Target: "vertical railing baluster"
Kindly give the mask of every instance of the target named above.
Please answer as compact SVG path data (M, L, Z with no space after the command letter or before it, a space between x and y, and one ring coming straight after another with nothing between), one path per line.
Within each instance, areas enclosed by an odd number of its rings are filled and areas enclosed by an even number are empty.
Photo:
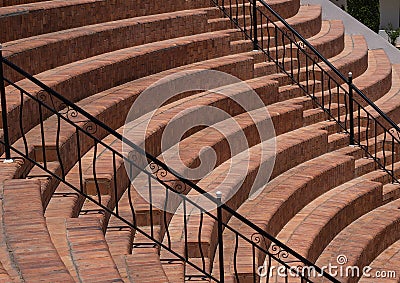
M245 8L246 4L245 6L246 1L245 3L246 0L243 0L242 3L243 19L244 17L243 22L243 30L245 34L247 32L246 21L246 6Z
M353 85L352 87L353 80L353 76L352 72L349 72L348 74L349 86L349 112L350 118L349 116L350 138L350 145L354 145L355 144L354 137L354 122L353 97Z
M100 204L102 203L101 199L101 193L97 177L96 169L97 153L98 147L98 143L96 140L94 143L94 148L92 164L92 172L95 184L96 191L98 195L98 201Z
M223 235L223 226L222 207L221 209L222 201L222 192L218 191L216 192L217 204L217 222L218 236L219 256L219 262L220 282L223 283L224 281L224 256Z
M136 215L132 199L132 191L131 193L132 188L132 184L130 183L129 182L128 189L128 200L130 208L132 214L132 218L133 226L136 227L137 223L136 219ZM129 166L129 180L133 180L133 161L129 159L128 158Z
M232 231L235 233L235 246L233 258L233 262L234 266L233 265L234 270L234 274L236 281L237 282L241 281L239 279L237 267L237 256L239 244L239 235L236 231Z
M253 279L253 283L257 283L256 280L256 266L257 262L256 257L255 245L253 242L252 247L252 265Z
M200 208L199 207L200 213L199 223L198 232L198 244L200 256L202 263L202 270L205 271L205 265L206 267L204 252L203 253L202 236L202 230L203 226L204 214L203 210Z
M395 174L394 169L395 157L395 153L396 155L395 149L394 136L392 136L391 146L392 154L392 160L391 167L392 177L391 175L392 179L391 182L394 182L394 176Z
M257 18L257 1L255 0L253 0L253 32L254 30L253 36L254 34L253 43L253 48L254 50L258 50L258 42L257 25L258 25Z
M119 214L118 211L119 211L118 204L119 203L117 181L117 176L116 159L116 155L114 151L112 152L113 166L113 174L114 174L113 178L114 192L115 206L115 210L117 215Z
M61 170L62 179L65 180L65 174L66 176L64 165L61 154L60 149L60 142L61 124L61 120L60 116L57 116L57 123L56 142L56 150L57 156ZM43 150L45 150L44 148Z
M378 147L377 142L378 142L377 139L378 137L376 133L374 136L374 156L378 156L377 155L378 150L377 145ZM377 120L374 120L374 127L376 130L377 126Z
M189 257L188 254L188 229L187 224L188 226L187 219L187 209L186 198L183 198L183 218L184 224L183 222L184 228L184 234L185 248L184 255L185 253L185 258L187 261Z
M358 126L357 124L358 132L358 142L361 146L361 122L360 118L361 120L361 114L360 116L361 112L360 106L357 102L358 111L357 109L357 122Z
M46 170L47 170L46 150L45 137L43 119L43 115L42 106L39 102L38 110L39 108L39 116L40 130L41 138L42 146L41 144L42 150L43 165Z
M325 104L324 91L324 74L325 73L321 72L321 94L322 92L321 103L322 107L325 108Z
M152 180L151 175L148 175L148 183L149 201L149 213L150 229L151 237L154 237L153 212L153 207L152 190Z
M165 234L167 238L167 245L170 250L171 248L171 238L169 229L169 225L167 217L167 211L169 199L169 189L166 185L165 187L166 191L164 207L163 212L163 218L165 229Z
M76 136L77 148L78 166L80 190L83 194L84 190L83 177L82 165L81 154L81 150L79 129L80 128L76 127Z
M2 116L3 136L5 151L5 158L6 156L5 162L12 162L11 155L8 124L7 115L6 97L5 88L4 77L3 62L2 45L0 43L0 86L1 102L0 100L1 106Z

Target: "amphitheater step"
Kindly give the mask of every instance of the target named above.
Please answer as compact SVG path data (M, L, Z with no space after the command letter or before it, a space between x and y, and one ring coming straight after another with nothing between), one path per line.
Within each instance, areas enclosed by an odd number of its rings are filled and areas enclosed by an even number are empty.
M175 1L173 5L162 5L157 1L152 0L147 2L145 8L140 1L131 1L129 2L121 1L110 3L97 0L80 0L71 2L59 1L46 1L6 7L0 7L0 25L7 28L2 29L0 35L1 42L5 42L37 35L52 32L100 23L147 15L173 12L182 10L193 9L210 6L210 1L202 1L190 2L182 0ZM19 29L14 28L21 26L21 22L23 28Z
M44 218L40 190L40 182L37 180L8 180L4 182L3 201L3 220L5 239L12 255L15 265L20 271L21 280L36 282L45 279L52 281L74 282L74 281L61 259L51 240Z
M380 254L368 265L371 269L371 272L362 276L359 282L362 283L372 283L378 280L382 282L398 282L400 271L400 241L396 241L396 242L386 249Z
M383 187L383 202L386 203L390 202L399 198L400 198L400 184L399 184L393 183L395 184L385 184Z
M71 218L66 220L67 239L70 249L71 258L76 269L80 280L88 282L123 282L109 251L108 246L104 238L103 232L99 221L95 218Z
M160 261L159 252L158 248L148 247L146 248L134 248L131 255L126 255L125 260L128 277L130 280L130 282L137 282L150 283L154 282L156 277L157 282L164 283L170 282L167 277L165 273L162 265Z
M46 70L94 56L124 48L190 35L207 32L206 26L207 22L205 11L199 10L191 11L189 10L163 14L151 15L92 25L84 26L77 28L55 32L8 42L3 44L5 57L32 75L40 73ZM14 72L6 72L8 79L15 81L23 77ZM83 45L91 46L93 48L82 48ZM63 56L56 56L62 52ZM174 27L180 26L179 30ZM35 60L28 59L35 58Z
M311 202L292 218L279 233L277 238L303 256L313 262L317 259L319 255L334 237L337 234L345 227L361 216L381 205L382 201L382 185L376 182L352 180L329 191ZM304 239L304 235L307 235L307 239Z
M262 227L271 235L276 236L289 220L313 200L331 189L352 179L354 172L354 161L352 157L328 153L305 162L283 173L268 183L258 195L257 197L247 200L244 204L239 207L238 212L260 227ZM224 232L224 245L228 247L224 258L231 258L225 268L226 272L231 272L236 268L239 274L239 278L252 277L252 260L251 249L245 247L241 248L239 242L239 247L236 258L237 262L235 267L233 260L233 256L235 244L235 236L227 232ZM227 223L234 229L239 230L244 235L250 237L255 232L238 221L233 220ZM263 262L257 262L258 266Z
M357 267L361 270L377 257L382 252L400 239L400 213L399 209L400 204L400 200L396 200L385 205L379 207L359 218L344 229L333 239L325 249L316 262L317 265L322 266L336 261L337 257L341 255L345 257L345 262L342 266L346 268L350 266ZM346 278L346 282L357 282L360 276L356 274L354 276Z
M355 177L357 177L369 172L377 169L377 164L374 159L370 158L363 158L356 160L355 175ZM384 152L379 151L381 152L378 152L376 158L378 158L381 163L385 166L389 165L392 161L392 157L393 153L388 151ZM383 164L385 160L386 164ZM395 158L398 159L398 157Z

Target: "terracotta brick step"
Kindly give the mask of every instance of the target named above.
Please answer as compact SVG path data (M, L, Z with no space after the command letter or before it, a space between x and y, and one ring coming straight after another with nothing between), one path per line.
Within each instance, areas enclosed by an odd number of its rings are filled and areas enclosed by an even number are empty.
M66 223L67 219L62 217L46 217L46 225L47 225L51 240L55 247L61 259L67 268L69 272L73 278L75 282L79 282L77 271L75 268L73 261L70 254L70 248L68 243L67 236Z
M344 29L343 25L341 21L323 21L321 29L319 33L312 37L307 39L315 48L324 54L325 58L329 58L336 55L342 51L344 47ZM251 51L247 54L253 56L255 63L264 63L270 59L261 51ZM295 60L297 55L295 46L286 45L285 48L287 49L285 57L289 56L290 50L292 47L292 56ZM231 44L242 44L236 37L232 37L232 32L231 34ZM275 59L276 56L276 52L275 48L270 48L270 56ZM283 47L279 45L278 50L278 55L281 59L283 55ZM304 66L305 62L304 63L302 59L302 66ZM288 70L290 70L290 66L287 66ZM237 34L242 35L241 32Z
M125 260L128 277L130 280L130 282L137 282L150 283L154 282L156 277L157 282L163 283L167 283L169 282L160 261L160 259L157 248L134 248L132 254L125 256Z
M354 174L354 161L352 157L327 153L310 160L302 163L278 176L269 182L259 193L256 197L247 200L237 209L239 213L264 230L275 237L291 218L312 201L329 190L352 179ZM240 278L245 278L245 275L252 279L252 263L251 248L243 242L239 246L237 253L237 262L236 266ZM235 236L231 233L225 230L224 235L224 245L227 249L223 258L232 259L226 262L225 272L228 274L234 274L234 268L233 255L235 247ZM232 219L228 224L234 229L249 237L255 232L236 219ZM259 266L263 263L259 261Z
M63 185L61 185L60 189L57 189L56 194L56 200L51 200L48 208L46 213L50 213L52 210L53 204L57 212L57 206L61 205L62 196L66 196L66 199L69 204L64 204L68 207L73 208L73 212L68 212L68 215L76 215L77 212L82 204L82 200L76 192L70 189ZM71 169L72 174L67 174L67 181L74 185L75 187L85 189L85 183L80 184L78 176L79 172L78 171L79 168L76 166ZM65 141L73 141L74 139L71 140L71 136L75 135L73 129L68 129L68 127L64 126L63 127L61 142L62 144ZM52 117L44 123L48 124L47 129L55 129L54 123L57 123L55 117ZM93 162L92 157L88 156L82 164L83 168L91 168L90 164ZM68 160L63 159L65 168L68 173L67 169L75 163L76 159ZM95 108L95 102L91 99L87 99L87 103L95 109L92 110L97 111L98 109L105 110L102 108ZM47 134L48 141L46 141L47 146L48 145L55 141L55 138ZM38 136L33 131L32 134L28 140L35 143L35 136ZM119 105L113 105L112 100L107 100L108 96L100 96L99 98L103 98L114 107ZM260 91L265 85L268 90L268 82L267 85L264 81L263 85L259 84ZM215 65L209 64L208 67L218 68L218 65L214 64ZM97 102L104 107L104 103L101 99ZM121 96L116 94L115 99L121 99ZM114 109L110 107L110 109L105 109L111 113ZM124 122L121 120L120 124L114 125L117 127L121 125ZM133 95L130 93L124 92L126 96ZM87 109L94 115L99 115L94 112ZM121 113L123 109L119 108L119 113ZM234 62L238 62L233 56ZM229 64L229 60L227 63L225 60L224 64ZM107 163L105 167L109 167L109 163ZM204 66L206 66L206 62L204 62ZM140 88L144 88L143 84ZM35 130L40 131L38 128ZM150 78L148 78L150 84ZM39 139L37 142L40 143ZM60 170L58 167L58 171ZM54 186L52 189L54 190Z
M354 266L361 269L371 263L377 256L391 245L400 239L399 227L400 223L400 212L398 208L400 204L400 200L396 200L387 204L377 208L359 218L353 222L343 230L330 242L316 262L318 266L327 265L329 262L334 263L339 255L345 255L347 259L343 267ZM345 282L356 282L360 276L353 276L355 277L345 278Z
M87 58L116 50L163 40L207 32L207 16L205 12L201 10L171 12L170 13L144 16L92 25L40 35L33 37L25 38L3 44L5 50L3 53L5 57L32 75L37 74L56 67L64 65ZM16 81L22 77L15 72L6 72L7 78ZM91 46L91 48L82 48L82 46ZM56 56L62 52L63 56Z
M345 41L344 26L342 21L338 20L323 20L320 32L312 37L308 38L307 41L323 56L328 59L333 57L339 54L343 51L345 45Z
M0 279L4 282L12 282L20 280L19 270L15 265L13 260L12 255L9 250L9 246L7 246L7 242L5 241L6 233L5 235L4 225L2 224L0 227ZM3 192L4 183L5 181L14 178L9 172L14 173L14 170L10 170L10 168L14 167L16 162L12 163L3 163L1 160L0 165L0 178L1 188ZM3 194L1 194L0 205L3 208ZM3 223L3 217L3 213L0 213L0 223Z
M368 51L368 67L365 73L354 80L354 83L370 100L375 101L382 97L391 89L392 83L392 70L390 62L388 57L383 49L377 49ZM354 99L357 99L356 95ZM365 103L361 104L365 106Z
M95 203L88 199L86 200L85 200L79 212L79 218L83 219L87 218L92 219L97 219L100 224L100 226L104 232L105 233L109 217L110 217L110 213L106 211ZM111 210L113 209L115 204L115 199L114 201L113 196L107 195L101 195L101 197L99 200L98 195L92 196L93 198L98 201L104 206Z
M127 205L127 210L128 210L127 214L129 214L130 213L130 209ZM120 205L120 209L119 207L120 211L120 213L123 213L121 209L122 209ZM125 197L121 198L124 199L124 198ZM134 207L137 208L137 206ZM147 206L148 208L148 205ZM112 223L112 220L111 221Z
M392 184L385 184L383 187L383 202L386 203L397 199L400 198L400 185L396 183Z
M297 14L290 18L286 19L287 23L288 23L305 38L308 38L317 34L321 29L322 22L321 18L322 14L322 9L320 5L302 5L299 10ZM282 23L278 22L277 26L282 29L286 29ZM274 27L270 24L270 32L274 32Z
M40 192L40 182L37 180L8 180L4 182L2 208L3 206L3 220L5 240L12 256L14 265L18 267L19 271L19 275L22 280L31 281L35 282L44 279L52 281L74 282L74 281L61 259L51 240L43 214L43 209Z
M300 0L267 0L266 3L276 12L282 17L286 19L295 15L298 11L300 7ZM238 9L239 15L243 15L244 11L248 16L250 9L250 3L238 3L239 11ZM270 17L274 17L261 3L257 2L257 7L265 14ZM229 2L225 2L225 8L230 15L231 7ZM232 14L235 15L237 10L236 3L232 3ZM218 9L219 13L219 16L221 16L219 8L212 8L214 9Z
M373 50L368 52L368 69L361 75L354 80L354 84L362 91L367 94L373 101L385 95L389 91L391 84L391 71L387 56L382 50ZM329 109L329 104L334 105L338 103L345 104L343 91L339 90L339 99L337 89L332 89L332 92L325 90L322 94L322 91L316 93L315 98L320 104L324 103L326 109ZM306 110L311 109L310 107L315 109L307 111L304 112L315 113L319 119L323 119L324 115L323 110L313 104L313 100L309 97L308 97L294 99L297 103L301 103ZM345 108L342 107L340 112L336 111L337 107L331 111L337 118L338 113L343 116L342 121L344 120ZM361 105L365 105L365 102L358 99ZM347 85L342 85L343 89L348 89ZM324 89L328 88L326 81ZM356 105L354 106L355 113L357 111ZM373 95L368 95L372 90ZM381 59L377 61L376 57ZM355 98L357 99L357 94L355 94Z
M398 64L396 65L392 65L392 86L390 90L384 96L379 99L375 101L375 104L390 118L394 121L399 121L400 117L398 97L400 92L400 65ZM377 117L382 124L383 119L379 118L378 113L370 107L367 107L368 112L374 117Z
M306 38L312 37L320 32L322 24L321 15L321 7L317 5L312 5L310 6L301 6L297 14L290 18L286 19L290 25ZM275 41L275 26L272 24L267 24L265 18L261 28L261 22L259 28L260 46L261 44L261 32L263 33L264 45L265 50L267 46L276 46ZM232 43L233 47L232 51L241 52L252 50L253 44L248 39L242 39ZM210 20L213 25L219 25L214 29L216 30L233 28L231 23L228 18ZM280 31L277 39L278 46L283 44ZM249 26L250 21L250 17L246 17L246 25ZM282 28L282 23L277 23L278 27ZM272 42L268 43L268 39L272 38Z
M328 136L329 151L333 151L349 145L350 145L349 134L342 132L338 132L332 134ZM362 140L366 138L366 136L367 128L363 127L360 127L360 131L358 131L358 128L355 128L355 132L357 132L357 139L358 137L358 133L360 133L360 139Z
M370 172L370 171L378 169L378 167L375 161L371 158L363 158L356 160L355 175L356 177L364 175L366 173ZM390 151L384 151L386 152L378 151L375 157L378 158L381 164L386 166L389 167L388 165L392 164L393 160L395 162L399 160L399 156L396 154L394 154ZM392 159L392 155L394 155L393 157Z
M269 134L261 132L257 129L269 128L270 119L266 116L264 109L259 109L233 117L239 128L233 127L229 130L224 130L223 134L213 129L230 129L232 120L228 119L215 124L187 137L177 144L159 154L161 154L158 158L166 163L178 173L185 175L186 168L197 168L202 162L202 148L208 147L214 152L216 159L213 168L217 167L237 154L246 155L243 151L250 147L256 147L260 142L264 143L264 147L271 143L268 139L272 138ZM277 103L266 108L270 111L271 118L274 125L276 134L280 135L299 128L300 124L295 122L300 120L301 108L294 108L288 105ZM152 182L153 198L153 204L157 207L163 207L165 200L165 189L159 184ZM133 184L143 194L149 198L147 190L149 185L147 179L140 179ZM149 208L146 199L139 198L134 201L134 206L144 207L148 212ZM230 143L241 140L243 138L247 139L240 145L235 146ZM170 209L174 207L173 201L170 199ZM175 158L178 153L180 157L179 161ZM208 173L212 168L207 168ZM199 179L193 179L195 183ZM287 121L293 121L288 124ZM261 133L261 137L257 134Z
M355 78L364 73L368 66L368 49L365 40L362 36L351 36L345 35L345 47L343 51L334 57L329 59L331 62L337 64L334 64L337 69L343 73L349 73L345 71L355 69L352 76ZM292 79L284 74L276 74L271 76L268 78L278 80L280 86L292 84ZM306 80L305 69L303 66L300 73L300 78L297 70L294 71L294 75L297 81L302 81ZM317 81L322 80L318 70L318 66L315 69L315 76L314 76ZM324 84L324 89L328 89L329 85L327 81ZM322 63L318 63L321 67L326 68ZM307 69L312 73L312 66ZM314 75L309 74L310 79L312 79ZM335 78L330 70L328 72ZM325 75L323 80L327 80L326 75ZM335 86L332 82L331 87ZM363 61L362 65L359 61ZM356 69L353 65L358 67ZM339 82L341 81L337 80Z
M161 5L156 1L148 1L145 6L141 1L133 1L129 2L123 1L118 1L111 3L98 0L81 0L77 1L51 1L32 3L15 6L4 7L0 8L0 24L5 27L0 34L0 38L2 42L6 42L18 39L46 33L99 23L153 14L157 14L204 7L208 7L211 5L209 1L185 1L181 0L175 1L169 5ZM24 23L21 29L15 30L14 27L19 26Z
M347 74L352 71L353 75L353 79L359 76L367 70L368 64L368 48L365 39L362 35L346 35L345 38L343 51L329 60L342 74ZM320 62L320 66L328 72L336 81L340 82L336 75L324 64Z
M123 282L109 251L108 246L104 238L103 232L99 222L96 218L71 218L66 220L67 239L70 250L70 254L74 265L77 271L80 280L90 282Z
M221 33L207 33L167 40L119 50L82 60L41 73L35 77L64 95L70 101L75 102L94 94L136 79L173 68L182 66L227 55L229 48L228 35ZM7 94L7 102L9 121L18 120L17 115L20 104L19 91L9 85L6 90ZM41 90L28 80L21 80L18 85L35 96ZM38 112L30 98L24 104L24 110L37 117L39 116ZM18 126L10 124L10 138L13 142L18 135L17 130ZM24 122L24 128L29 129L38 122L38 118ZM162 60L166 55L171 59L167 62ZM84 83L88 81L97 82L92 84ZM189 56L180 56L183 52Z
M316 260L320 254L333 238L344 228L358 218L379 206L382 204L382 184L377 182L352 180L334 188L312 201L293 217L277 235L278 240L279 240L312 262Z
M370 273L371 277L363 276L360 279L359 283L370 283L378 281L387 283L392 282L397 282L399 277L400 271L400 241L396 241L375 258L369 265L372 269ZM377 279L375 276L377 275L376 272L381 272L382 278Z
M1 0L0 3L0 7L11 6L24 4L37 2L41 2L44 0Z
M245 67L244 72L246 74L247 68L252 68L252 63L251 58L238 56L228 56L218 59L210 60L161 73L141 79L136 80L119 87L111 89L88 98L78 103L82 107L102 120L112 121L116 124L111 124L108 122L109 126L116 128L121 126L124 122L126 113L129 111L129 107L139 93L149 85L161 78L174 72L192 68L214 69L229 72L239 76L238 70L242 70L237 65ZM51 156L56 156L55 148L50 145L54 145L57 126L57 119L53 116L48 119L44 122L46 130L46 145L49 145L47 155L47 157ZM41 144L40 137L40 128L38 125L34 130L28 132L26 136L28 141L29 151L33 158L36 159L35 154L38 153L38 159L43 155L38 151L35 153L33 144ZM71 135L74 135L74 129L67 125L63 124L60 139L60 145L69 139ZM14 145L24 151L25 151L22 140L20 140ZM117 106L118 107L119 119L113 114ZM66 168L69 166L67 160L63 160ZM126 103L121 108L121 100ZM108 119L106 115L112 115ZM111 105L108 107L103 107L106 105ZM77 161L72 160L73 164ZM103 119L101 115L105 115Z
M201 180L197 185L213 194L217 190L223 191L223 196L227 195L232 197L225 203L232 208L237 209L245 201L249 193L253 194L256 188L262 187L266 180L261 177L256 177L258 171L263 172L268 169L270 165L269 154L260 158L259 147L263 144L260 144L250 149L250 166L246 172L246 176L242 176L239 171L236 175L231 176L228 183L220 183L224 178L230 168L230 162L226 162L215 169L206 177ZM276 165L272 174L272 178L314 156L317 156L325 152L321 145L326 137L324 131L320 132L314 130L310 132L304 129L300 129L277 137L277 148ZM189 253L189 257L200 257L201 252L212 261L217 243L216 230L214 219L205 215L202 221L201 238L201 249L200 251L198 240L198 229L201 217L197 214L193 214L189 216L188 227L194 227L188 231ZM182 225L183 221L181 214L175 214L172 219L168 229L171 235L171 241L174 243L182 243L183 235ZM307 153L294 159L293 151L300 146ZM240 164L240 158L245 157L246 151L233 157L231 162L234 164ZM202 206L207 208L211 213L215 215L215 207L212 211L213 207L203 201ZM196 192L191 191L187 194L195 198ZM194 208L193 213L199 212ZM182 207L178 207L181 212Z
M41 185L41 190L42 202L44 205L45 210L48 203L53 194L55 189L59 183L58 179L53 177L53 176L40 168L41 167L34 166L29 172L26 176L26 180L27 179L39 180ZM59 176L61 175L59 162L55 161L56 162L47 162L46 165L47 169L53 173ZM45 165L41 162L40 163L41 165Z
M309 109L304 111L303 114L303 122L304 126L310 125L319 122L326 120L328 120L331 118L325 111L320 108L312 108L314 109ZM324 105L324 107L330 111L332 113L344 113L346 109L346 105L342 104L334 103L329 104L331 105Z
M282 70L273 62L263 62L259 63L254 64L254 76L257 77L263 76L270 75L280 72ZM298 69L297 68L298 63L296 58L291 59L288 58L281 61L284 61L283 67L284 67L286 71L290 73L291 69L292 70Z
M212 146L217 154L221 156L216 166L225 161L229 156L225 151L224 141L235 138L235 133L227 133L223 136L213 134L212 128L207 128L190 136L183 140L180 144L180 155L185 156L182 163L191 168L192 164L196 164L200 151L196 149L205 146ZM250 146L254 145L259 142L259 138L255 138L251 129L257 125L257 127L263 127L266 117L262 115L257 115L258 112L263 113L263 111L257 111L250 112L256 120L255 121L247 119L247 112L236 117L239 124L243 127L242 131L248 136L248 142ZM276 116L279 120L272 118L278 130L280 123L286 127L289 126L285 121L295 121L300 119L284 118L288 115L301 115L301 109L291 108L287 106L277 104L274 111L271 104L270 110L272 117ZM149 217L149 206L146 201L138 195L134 197L133 202L136 214L136 220L139 226L149 222ZM163 194L157 197L157 184L152 184L153 192L153 205L160 201L159 206L154 207L153 216L153 223L157 225L164 220L159 219L161 215L156 207L163 206ZM119 205L119 213L130 219L130 207L124 199L125 206ZM97 160L101 163L109 165L111 156L104 155L104 152ZM102 171L97 171L98 173L113 176L110 166L104 166ZM181 171L179 165L169 164L177 172ZM218 124L213 125L218 128L224 128L223 124L228 122L224 121ZM161 159L166 158L169 154L168 150L162 154ZM129 183L129 180L123 181L119 178L122 184ZM121 211L122 207L128 208L128 212ZM174 151L170 149L171 155L175 155ZM124 170L123 164L120 162L121 169ZM148 187L147 183L139 187ZM126 197L126 191L120 202ZM119 166L116 171L120 171ZM279 130L277 134L282 133ZM195 149L192 145L196 145ZM165 191L161 188L161 192ZM118 191L122 190L119 187ZM128 178L126 176L122 178Z

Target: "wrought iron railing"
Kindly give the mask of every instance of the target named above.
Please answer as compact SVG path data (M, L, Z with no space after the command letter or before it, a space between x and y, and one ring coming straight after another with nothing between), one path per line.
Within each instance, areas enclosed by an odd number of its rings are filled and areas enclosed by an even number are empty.
M2 110L3 138L0 142L3 146L5 157L9 162L14 157L11 153L23 158L29 166L37 166L49 174L58 183L62 183L86 199L96 204L108 214L115 217L151 241L156 246L169 252L172 260L178 260L198 271L203 278L222 283L227 275L235 277L238 282L242 282L244 276L258 282L262 274L268 279L274 275L274 270L280 266L281 273L291 276L301 282L312 282L314 277L307 274L310 270L334 283L338 281L229 207L221 202L221 195L212 196L192 182L185 179L161 162L84 110L24 71L6 59L1 54L0 75L1 104ZM182 207L184 213L188 205L199 214L197 226L199 240L196 248L200 254L196 258L192 258L193 244L189 239L188 217L185 212L181 225L183 233L182 249L176 249L171 241L169 227L172 213L164 210L160 219L164 237L158 238L154 232L157 224L155 218L157 208L150 201L147 213L150 218L146 226L151 226L150 232L138 224L136 220L135 204L132 199L133 187L125 184L127 179L140 173L145 175L148 181L149 195L153 184L158 183L164 190L164 206L171 208L172 198L168 195L177 194L172 207ZM112 201L105 199L99 183L101 177L97 170L97 153L100 149L110 154L110 161L109 165L113 172L111 189L108 193ZM92 176L96 188L90 194L85 186L82 161L88 150L93 150ZM217 239L207 252L201 242L201 235L203 224L207 219L212 221ZM17 72L41 91L32 93L21 87L19 83L9 80L2 70L7 68L7 72ZM5 91L13 89L13 95L19 95L18 107L13 109L18 112L17 119L8 124L7 99L11 98ZM206 209L191 199L185 194L191 190L203 195L211 205L212 209ZM111 144L104 142L106 135L125 145L131 150L125 153L118 150ZM243 234L227 223L231 218L240 222L247 232ZM128 196L129 204L129 212L121 211L120 199L123 194ZM223 258L230 248L233 255L232 270L226 270L227 262ZM127 175L119 178L117 172L121 160L127 165ZM7 131L13 127L18 133L18 141L10 142ZM53 150L51 160L58 163L58 169L51 168L47 161L50 155L49 146ZM75 182L68 178L68 173L72 166L77 166ZM32 116L37 114L34 120L39 122L33 128L25 124L32 121ZM215 258L218 268L206 264L207 253L211 264ZM224 235L231 235L233 240L227 244L223 242ZM31 136L30 131L37 130L37 135ZM143 160L149 165L145 166L139 160ZM119 191L121 187L126 188L123 192ZM49 135L53 142L49 145ZM34 149L37 155L31 154ZM51 119L54 123L49 126Z
M292 82L300 88L306 95L310 96L314 104L325 112L328 118L336 122L339 128L338 132L348 133L349 137L349 144L359 146L364 149L365 156L375 160L377 167L386 171L390 175L392 182L398 182L394 165L400 142L400 128L361 91L353 84L351 74L347 78L322 55L301 35L278 14L263 0L211 0L231 21L234 25L242 31L245 38L252 41L254 49L264 53L267 61L274 62L279 70L290 78Z

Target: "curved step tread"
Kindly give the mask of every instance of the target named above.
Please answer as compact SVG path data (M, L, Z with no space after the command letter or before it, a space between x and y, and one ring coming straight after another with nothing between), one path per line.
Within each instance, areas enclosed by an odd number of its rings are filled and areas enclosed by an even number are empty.
M14 262L19 270L21 278L27 281L37 282L43 279L53 281L74 282L74 281L59 256L51 240L43 214L43 208L40 193L40 182L37 180L32 180L17 179L4 181L3 202L3 227L5 235L5 240L11 251Z
M100 223L97 218L86 217L84 218L71 218L66 220L67 239L70 250L70 254L78 275L79 279L84 282L123 282L109 251Z
M400 239L400 200L396 200L385 205L379 207L364 215L353 222L343 230L332 240L319 257L316 264L320 266L328 264L329 262L334 263L339 255L345 255L347 260L343 267L351 266L360 268L361 269L369 264L382 252L395 242ZM348 282L355 282L360 276L355 276L347 279Z
M376 182L352 180L329 191L311 202L293 217L277 235L278 239L312 262L314 262L329 242L345 227L357 218L381 205L382 201L382 184ZM304 235L307 235L307 239L304 239Z

